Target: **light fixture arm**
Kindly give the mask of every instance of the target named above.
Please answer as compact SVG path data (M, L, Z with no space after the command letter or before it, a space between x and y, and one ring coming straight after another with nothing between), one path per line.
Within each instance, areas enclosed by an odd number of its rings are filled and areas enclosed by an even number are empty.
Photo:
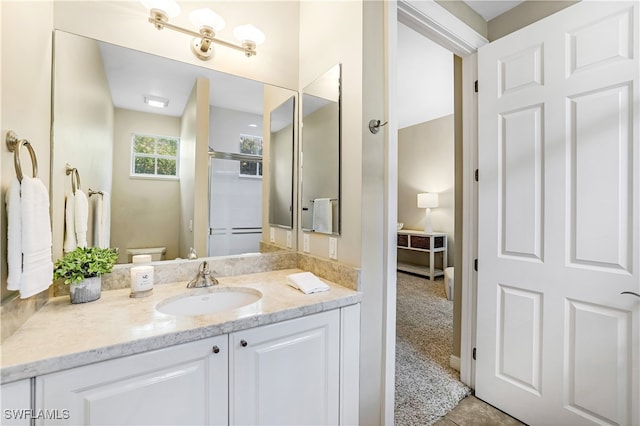
M204 52L208 51L212 42L230 48L244 52L246 57L250 57L257 54L254 43L244 41L241 46L215 37L214 31L208 29L198 32L180 27L169 23L167 17L163 12L156 9L153 9L149 18L148 19L149 23L153 24L157 30L161 30L167 28L202 40L200 46L200 50Z

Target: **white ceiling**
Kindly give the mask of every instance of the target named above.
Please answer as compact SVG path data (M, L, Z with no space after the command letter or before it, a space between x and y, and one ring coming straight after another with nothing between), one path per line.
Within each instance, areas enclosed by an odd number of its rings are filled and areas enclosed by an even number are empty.
M483 0L462 0L487 21L489 21L523 2L524 0L513 1L507 0L499 0L495 1Z

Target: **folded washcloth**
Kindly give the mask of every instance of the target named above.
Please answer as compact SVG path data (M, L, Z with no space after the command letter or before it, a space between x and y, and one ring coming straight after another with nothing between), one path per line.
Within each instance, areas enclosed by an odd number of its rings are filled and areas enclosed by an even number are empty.
M22 274L20 282L20 298L27 298L45 290L51 285L53 274L51 226L49 212L49 197L47 189L40 179L24 176L21 185L21 194L20 201L22 228L21 236L22 252Z
M16 178L11 182L6 194L7 226L8 241L7 242L7 264L8 268L7 283L7 289L14 291L19 290L20 286L22 271L22 229L20 183Z
M299 273L291 274L287 276L288 284L293 287L301 291L306 294L324 291L328 291L330 287L311 272L303 272Z
M87 241L88 219L89 210L88 199L85 193L81 190L77 188L74 198L74 219L76 239L78 247L87 247Z

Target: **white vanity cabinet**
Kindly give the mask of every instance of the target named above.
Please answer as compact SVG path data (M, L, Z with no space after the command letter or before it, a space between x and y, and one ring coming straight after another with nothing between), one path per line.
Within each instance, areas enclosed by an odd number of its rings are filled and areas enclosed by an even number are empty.
M0 386L1 416L0 424L5 425L17 425L26 426L30 425L31 413L31 379L24 379L18 381L4 384Z
M91 364L37 377L35 385L35 412L54 413L55 417L35 420L38 425L208 425L325 425L358 424L360 304L340 308L144 353Z
M254 328L230 334L229 409L230 425L339 425L340 387L340 310L333 310L296 319Z
M35 424L132 425L207 425L228 424L227 378L228 374L228 335L223 335L140 354L92 364L38 377L36 381L36 411L50 412L68 410L67 418L39 419Z

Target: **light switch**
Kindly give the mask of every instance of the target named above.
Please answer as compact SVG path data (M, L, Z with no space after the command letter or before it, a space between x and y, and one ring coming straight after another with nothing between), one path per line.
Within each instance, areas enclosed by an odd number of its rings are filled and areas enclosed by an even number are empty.
M310 251L310 247L309 234L305 233L303 235L303 252L309 253Z
M275 230L274 228L270 228L270 242L273 243L275 242Z
M332 259L337 259L337 238L329 238L329 258Z
M292 233L291 231L287 231L286 236L286 240L287 248L292 248Z

